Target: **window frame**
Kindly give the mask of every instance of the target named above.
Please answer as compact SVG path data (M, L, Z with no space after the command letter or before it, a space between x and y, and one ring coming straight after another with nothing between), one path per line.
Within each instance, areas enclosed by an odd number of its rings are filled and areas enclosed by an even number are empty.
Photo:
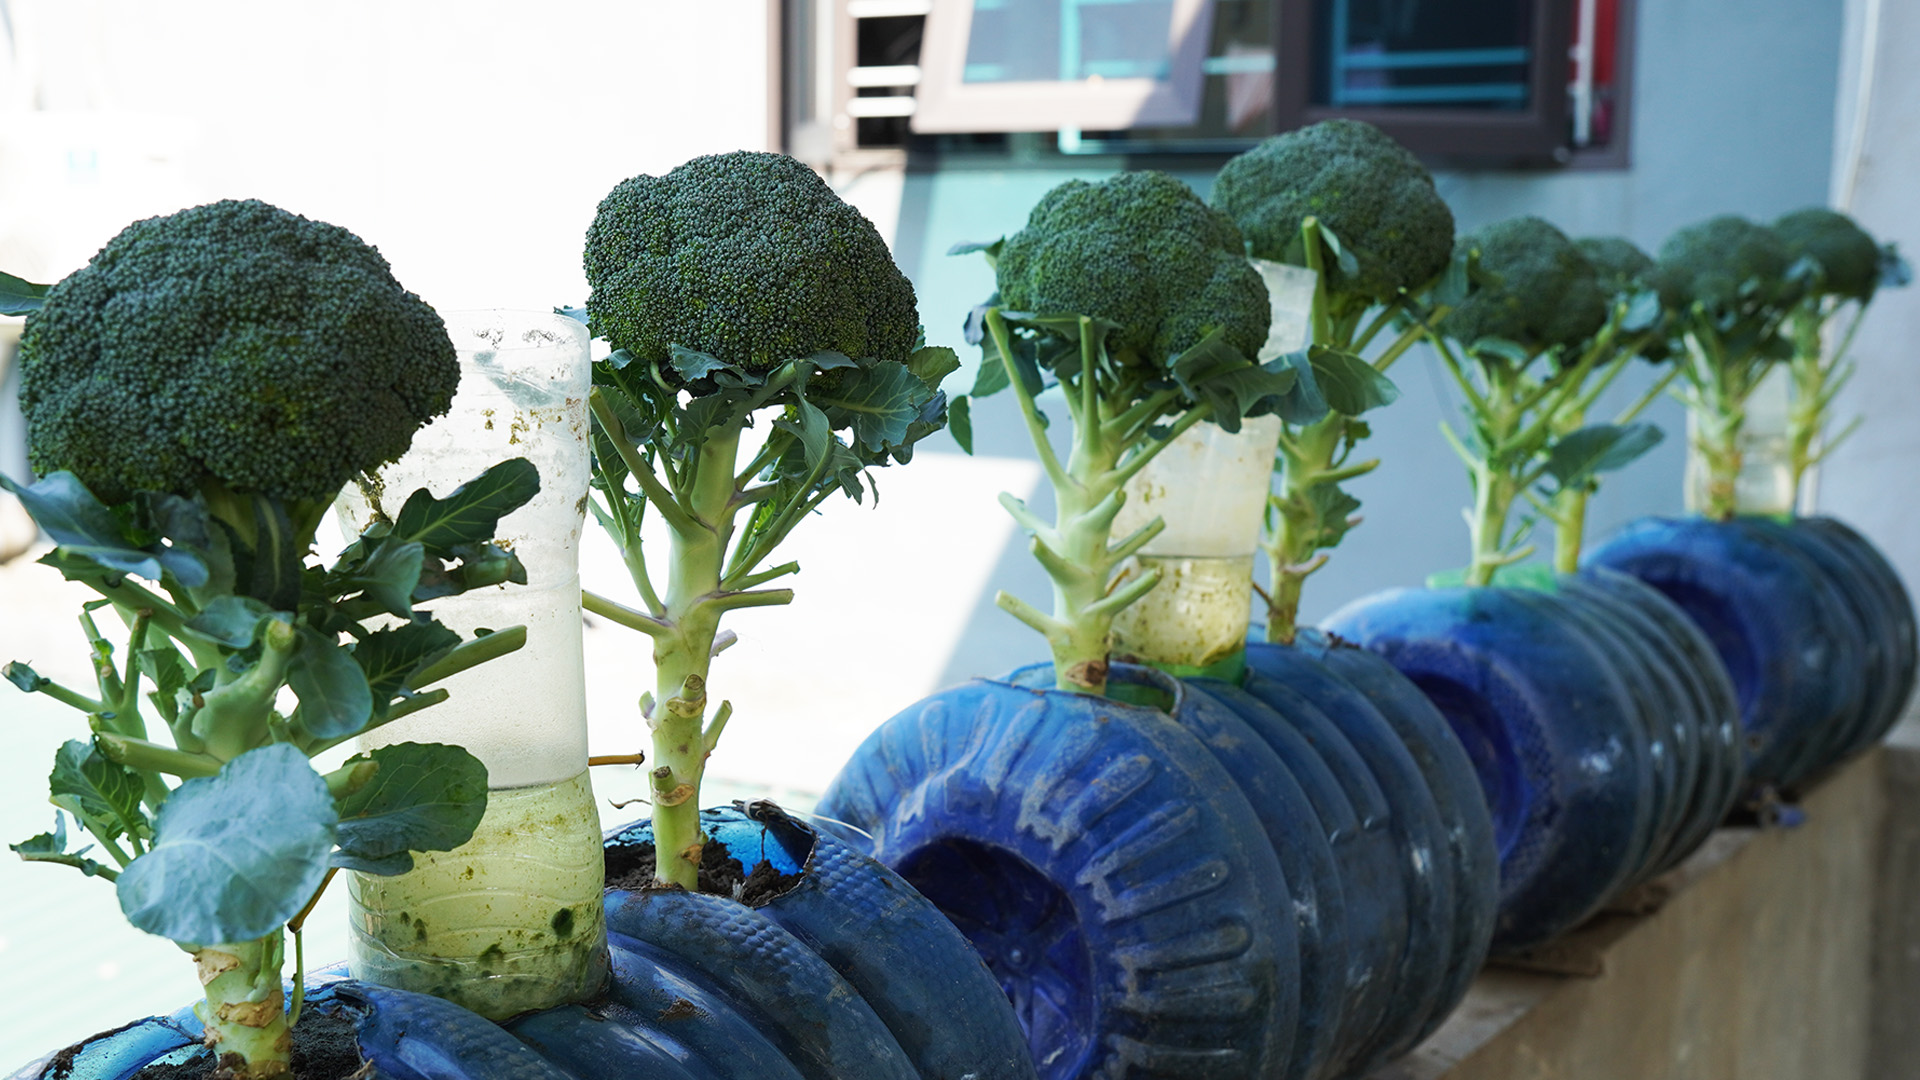
M1034 132L1076 128L1102 130L1147 126L1192 125L1198 117L1203 93L1202 65L1208 51L1214 5L1212 0L1171 0L1169 79L1123 78L966 83L963 77L975 10L975 0L933 0L925 24L915 108L908 123L915 134L953 134L985 131Z
M1573 13L1567 0L1530 0L1534 13L1530 49L1528 108L1510 113L1497 113L1486 110L1437 108L1417 110L1358 106L1328 106L1311 103L1313 48L1316 33L1315 0L1275 0L1276 72L1293 74L1275 78L1272 117L1277 130L1292 130L1338 116L1371 122L1419 156L1441 158L1468 158L1480 162L1571 162L1575 151L1568 145L1570 60L1568 43L1573 40Z

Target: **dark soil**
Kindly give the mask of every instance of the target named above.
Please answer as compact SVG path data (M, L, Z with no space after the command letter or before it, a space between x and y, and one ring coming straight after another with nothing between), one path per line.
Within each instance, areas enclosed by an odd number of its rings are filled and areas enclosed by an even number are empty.
M796 888L804 880L800 874L784 874L774 869L770 862L760 862L751 873L719 843L708 843L704 846L698 878L699 891L706 894L730 897L752 907L757 907ZM658 885L654 879L656 864L655 849L650 845L623 845L606 852L606 888L633 891L672 887Z
M354 1019L344 1014L307 1010L293 1032L292 1065L296 1080L359 1080L372 1075L371 1064L363 1060L356 1043ZM217 1067L211 1051L203 1049L185 1062L177 1064L150 1065L135 1073L130 1080L226 1080L233 1074L223 1067ZM64 1075L48 1072L49 1080L55 1080Z

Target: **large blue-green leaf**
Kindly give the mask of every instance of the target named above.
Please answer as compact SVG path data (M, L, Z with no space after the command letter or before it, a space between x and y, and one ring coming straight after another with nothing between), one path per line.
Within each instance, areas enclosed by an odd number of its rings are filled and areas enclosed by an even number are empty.
M904 364L889 361L849 373L834 391L815 391L810 399L821 407L833 428L849 428L854 439L870 450L876 451L901 444L931 392Z
M352 735L363 729L372 715L373 697L367 676L351 654L338 643L304 627L299 633L299 645L289 664L287 683L300 701L293 718L297 727L318 738L332 740Z
M154 550L147 550L133 544L112 512L85 487L73 473L64 470L50 474L32 485L21 485L0 474L0 487L12 492L49 537L71 555L81 557L107 569L159 582L163 570ZM181 581L193 588L205 583L205 567L188 558L183 566L191 576L191 567L199 564L199 573Z
M1296 381L1293 386L1276 401L1273 411L1287 424L1302 426L1316 423L1328 413L1329 406L1316 381L1308 349L1300 349L1274 358L1262 366L1273 369L1285 368L1294 372Z
M375 713L384 715L393 698L406 686L409 678L422 667L438 659L461 642L460 635L441 624L431 621L416 621L396 628L379 630L369 634L353 646L351 657L359 665L370 688Z
M461 747L436 744L398 743L347 759L346 767L370 760L379 767L368 783L338 802L337 852L331 857L335 866L381 874L399 873L411 868L410 851L448 851L469 841L486 808L488 775L485 766Z
M497 464L438 500L423 488L410 495L394 522L391 536L422 544L428 554L441 558L453 557L455 547L486 542L494 537L500 519L531 500L541 488L537 468L525 458L515 458Z
M26 315L41 308L50 286L33 283L0 271L0 315L13 316Z
M1215 331L1174 359L1170 369L1175 381L1194 401L1209 404L1212 408L1211 420L1229 432L1238 432L1242 417L1272 411L1297 382L1292 368L1276 364L1268 367L1255 364L1226 342L1223 333Z
M144 837L149 835L149 826L141 804L145 787L137 774L107 758L88 742L69 740L58 749L49 779L50 801L82 822L97 836L110 840L129 833Z
M261 622L272 615L271 610L261 601L245 596L227 595L214 598L197 614L186 622L187 629L208 640L232 649L246 649L254 640Z
M324 781L294 746L276 743L239 755L215 776L184 781L163 804L156 821L154 846L122 872L117 886L122 910L136 928L182 943L210 944L255 940L278 930L310 900L325 876L336 833L337 811Z
M1603 424L1588 425L1558 439L1551 448L1546 465L1547 470L1563 488L1575 487L1599 474L1624 467L1650 450L1662 440L1663 432L1650 422L1625 425Z
M1317 385L1329 408L1346 416L1357 416L1373 408L1388 405L1398 399L1398 387L1386 376L1360 357L1337 349L1315 345L1310 351L1309 359Z
M804 466L810 472L816 464L826 457L832 437L831 426L825 413L808 401L802 400L794 404L791 418L784 417L775 421L776 428L788 431L797 438L802 449Z
M907 361L908 369L926 385L929 390L939 390L945 378L962 366L957 354L952 348L937 346L927 346L916 350Z
M420 582L425 557L423 544L399 541L386 537L362 549L362 557L350 565L331 584L337 596L358 592L385 612L403 618L411 617L413 595Z

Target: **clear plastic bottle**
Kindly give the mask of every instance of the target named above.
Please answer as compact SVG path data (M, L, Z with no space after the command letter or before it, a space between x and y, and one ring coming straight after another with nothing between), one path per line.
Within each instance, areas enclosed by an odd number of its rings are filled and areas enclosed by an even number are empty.
M1741 466L1734 483L1735 512L1747 515L1783 515L1795 512L1791 446L1788 435L1788 416L1790 404L1790 375L1785 364L1776 364L1749 393L1738 442ZM1708 506L1709 467L1697 447L1698 420L1691 411L1688 416L1689 446L1685 474L1685 505L1689 512L1700 513Z
M405 740L463 745L489 769L489 806L472 840L452 852L416 854L415 870L393 878L353 874L349 961L355 977L444 997L493 1019L591 996L603 984L609 967L602 902L604 872L598 816L587 774L587 739L578 565L589 473L586 397L590 373L587 333L573 320L544 312L484 311L446 315L462 364L462 384L449 413L418 433L409 452L339 504L345 530L355 535L376 508L390 518L413 490L424 486L440 497L500 460L523 455L539 469L542 489L530 503L501 521L498 536L527 568L528 584L495 586L421 605L465 637L480 627L528 626L525 647L436 684L450 692L450 700L367 734L363 749Z

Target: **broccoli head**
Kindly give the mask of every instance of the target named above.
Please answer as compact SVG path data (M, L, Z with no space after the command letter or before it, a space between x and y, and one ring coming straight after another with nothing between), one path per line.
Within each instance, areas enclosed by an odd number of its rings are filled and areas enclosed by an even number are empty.
M1678 230L1662 244L1653 276L1664 306L1676 310L1686 310L1698 303L1712 316L1738 312L1750 306L1792 301L1796 289L1785 279L1792 257L1783 239L1773 230L1735 215L1722 215Z
M997 259L997 283L1004 308L1045 314L1067 312L1109 320L1120 327L1108 341L1119 357L1161 367L1218 328L1227 343L1251 359L1265 342L1271 314L1264 284L1245 259L1241 234L1230 219L1201 200L1184 183L1162 172L1127 172L1096 183L1072 180L1053 188L1037 204L1024 227L1006 239Z
M402 455L419 426L448 410L460 370L443 322L430 306L397 283L379 252L349 231L251 200L219 202L133 223L106 244L87 265L54 286L26 324L21 346L21 395L33 468L42 473L69 469L99 497L113 503L140 491L192 494L211 485L281 499L328 503L354 475Z
M1610 309L1608 293L1590 260L1554 225L1531 215L1488 224L1458 240L1462 252L1477 252L1481 269L1492 279L1474 291L1439 324L1444 334L1469 345L1482 338L1502 338L1534 351L1575 344L1592 336L1606 321Z
M695 158L658 177L641 175L620 183L601 202L587 236L583 263L592 292L587 303L590 329L618 349L665 366L672 345L708 354L756 374L765 374L787 361L829 349L853 357L904 362L916 347L920 330L914 292L873 225L804 164L781 154L743 151Z
M1781 216L1771 227L1784 244L1791 260L1807 258L1818 264L1822 272L1821 292L1863 302L1871 299L1881 280L1884 254L1873 238L1846 215L1823 207L1810 207Z
M1412 154L1370 123L1336 118L1270 138L1225 164L1212 189L1211 202L1236 220L1256 257L1285 262L1307 216L1315 216L1355 258L1359 270L1350 277L1336 266L1326 268L1331 292L1382 303L1392 300L1401 289L1414 289L1445 270L1454 244L1454 218L1426 170Z
M1646 287L1655 264L1653 259L1631 241L1621 237L1588 237L1576 241L1575 246L1593 267L1602 289L1610 295L1617 296L1632 293Z

